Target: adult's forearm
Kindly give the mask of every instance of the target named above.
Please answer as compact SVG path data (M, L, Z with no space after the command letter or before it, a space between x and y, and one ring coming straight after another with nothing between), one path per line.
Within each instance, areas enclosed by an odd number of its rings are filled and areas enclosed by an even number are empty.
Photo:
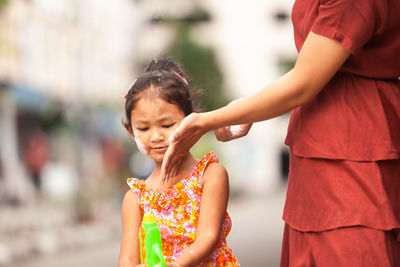
M204 123L207 129L212 130L225 126L255 122L266 120L279 116L308 101L308 99L303 92L305 91L297 85L290 82L290 73L289 73L273 83L272 83L253 95L243 99L240 102L232 104L210 112L204 113Z
M254 122L270 119L285 113L296 107L306 103L315 97L324 87L340 68L350 55L344 48L340 42L333 39L310 32L303 45L293 70L252 96L248 97L237 103L204 114L204 125L206 125L206 129L213 130L224 126Z

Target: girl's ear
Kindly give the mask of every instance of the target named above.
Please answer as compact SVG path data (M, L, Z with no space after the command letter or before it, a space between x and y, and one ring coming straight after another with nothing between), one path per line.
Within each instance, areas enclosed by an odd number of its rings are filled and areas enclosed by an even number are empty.
M136 143L135 135L134 134L132 129L131 127L128 131L130 136L131 136L132 140Z
M124 123L124 125L129 134L134 142L136 143L135 136L133 132L132 126L127 123Z

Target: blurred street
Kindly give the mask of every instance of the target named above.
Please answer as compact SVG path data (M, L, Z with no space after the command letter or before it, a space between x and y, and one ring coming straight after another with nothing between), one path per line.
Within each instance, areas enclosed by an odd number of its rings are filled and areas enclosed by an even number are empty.
M238 258L242 266L247 267L267 267L279 266L282 233L283 231L283 222L281 218L285 195L285 187L268 195L255 197L239 196L230 201L228 210L232 218L233 224L231 232L228 237L228 243ZM99 245L85 247L81 249L74 249L64 252L61 251L57 253L30 259L27 261L12 265L9 267L70 267L74 266L81 267L106 267L117 266L119 250L119 237L116 236L110 240Z

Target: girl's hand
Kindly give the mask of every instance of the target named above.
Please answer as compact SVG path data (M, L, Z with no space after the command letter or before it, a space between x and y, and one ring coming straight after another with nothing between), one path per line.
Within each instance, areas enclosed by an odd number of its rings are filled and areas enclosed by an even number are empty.
M161 179L163 183L169 181L172 177L176 176L182 163L184 158L194 144L208 131L205 126L202 120L204 115L196 113L192 113L183 119L178 127L172 134L170 137L170 144L164 156L161 171Z
M252 125L252 123L247 123L249 124L235 125L219 128L213 131L218 141L226 142L232 140L243 137L244 136L248 133ZM235 103L238 103L244 99L240 98L229 103L228 106Z

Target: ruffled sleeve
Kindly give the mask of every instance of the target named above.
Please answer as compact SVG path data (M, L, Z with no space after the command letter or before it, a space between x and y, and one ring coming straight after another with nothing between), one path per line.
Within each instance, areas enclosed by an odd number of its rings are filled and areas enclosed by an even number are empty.
M136 195L139 202L140 203L143 197L144 192L145 188L145 184L143 180L140 180L136 178L128 178L127 181L127 183L131 189L135 194Z
M374 34L378 34L384 30L387 21L388 5L386 0L364 0L360 1L354 0L320 0L320 5L318 9L318 16L311 27L311 31L317 34L332 38L341 42L344 48L353 54L358 52L371 38Z

